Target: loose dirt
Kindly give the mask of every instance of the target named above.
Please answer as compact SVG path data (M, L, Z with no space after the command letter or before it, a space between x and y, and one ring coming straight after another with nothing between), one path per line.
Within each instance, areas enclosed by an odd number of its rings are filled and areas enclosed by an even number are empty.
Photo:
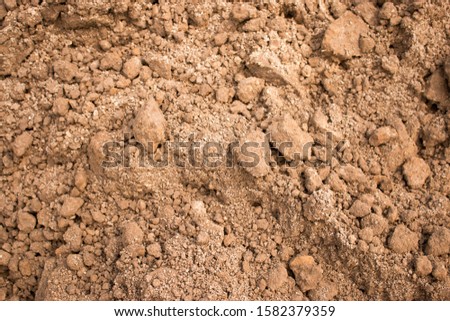
M125 0L0 0L0 214L0 300L450 300L450 165L450 5L448 1L368 0L241 1ZM184 162L189 153L187 147L170 152L166 166L142 165L142 148L162 161L171 141L197 145L200 151L214 142L232 164L206 162L196 153L197 166ZM269 150L269 162L247 166L251 155L240 150L232 155L231 142L260 144L252 153L262 159ZM124 150L128 153L127 162L113 163ZM113 142L111 154L106 155L104 145ZM291 149L282 149L285 142L292 142Z

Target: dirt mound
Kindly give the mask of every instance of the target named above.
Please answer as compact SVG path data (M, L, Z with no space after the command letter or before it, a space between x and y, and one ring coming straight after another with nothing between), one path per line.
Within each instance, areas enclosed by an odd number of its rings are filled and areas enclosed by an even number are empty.
M448 1L321 0L297 1L185 1L101 0L93 1L57 0L0 0L0 172L0 300L449 300L450 208L450 25Z

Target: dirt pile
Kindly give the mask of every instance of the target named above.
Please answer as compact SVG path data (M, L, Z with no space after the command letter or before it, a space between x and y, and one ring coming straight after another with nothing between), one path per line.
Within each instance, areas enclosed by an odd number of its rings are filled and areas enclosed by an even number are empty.
M0 0L0 169L0 300L429 300L449 300L450 208L450 26L448 1L365 0L232 2L228 1L189 1L97 0L94 7L91 1L59 0Z

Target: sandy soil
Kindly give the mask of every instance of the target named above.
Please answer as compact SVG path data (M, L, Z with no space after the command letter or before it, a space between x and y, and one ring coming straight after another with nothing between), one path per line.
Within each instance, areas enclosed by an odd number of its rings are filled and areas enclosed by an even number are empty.
M448 1L371 0L233 1L133 0L0 0L0 300L450 300L449 260L450 248L450 22ZM206 155L212 145L219 156Z

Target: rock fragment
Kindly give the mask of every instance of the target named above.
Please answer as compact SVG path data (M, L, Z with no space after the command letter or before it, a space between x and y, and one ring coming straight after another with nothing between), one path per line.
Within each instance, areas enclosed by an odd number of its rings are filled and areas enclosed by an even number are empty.
M425 256L421 256L417 257L415 262L416 274L419 276L424 276L429 275L432 271L433 269L432 264L429 259Z
M141 257L145 255L145 251L146 251L145 247L141 244L134 244L126 246L121 254L125 254L133 258L134 257Z
M31 276L32 272L32 268L30 260L26 258L22 258L18 263L19 263L18 266L19 270L23 277L24 276Z
M35 27L42 22L43 17L40 11L33 8L27 8L27 9L19 11L17 17L18 22L22 23L23 24L28 27L33 28Z
M240 81L237 87L237 95L239 99L240 100L244 103L248 103L255 99L261 92L264 87L264 80L254 77L250 77L244 79Z
M214 44L217 46L221 46L227 42L228 38L228 34L224 32L223 32L215 35L213 41L214 39Z
M12 149L14 153L17 157L21 157L25 154L28 149L32 144L33 140L33 136L28 132L23 132L23 133L16 137L16 138L12 144Z
M120 71L122 68L122 60L121 56L117 53L113 52L109 52L104 55L104 56L100 61L100 66L99 66L101 70L108 70L112 69L116 71Z
M403 166L403 174L407 183L410 188L415 189L421 188L424 184L427 178L431 175L431 171L429 166L422 158L416 157L411 157Z
M210 18L212 14L211 7L206 5L199 5L197 2L197 5L192 5L187 7L188 18L193 25L199 27L203 27L207 26L210 20Z
M327 179L326 180L326 184L328 184L333 191L343 193L341 192L345 192L347 188L347 186L343 180L339 178L338 174L334 173L336 172L331 172Z
M349 183L364 183L368 180L367 179L366 175L363 173L361 169L350 164L346 164L346 165L339 166L336 170L336 172L339 176L341 178L346 182Z
M104 163L106 159L105 150L106 144L111 143L113 139L110 134L104 131L102 131L95 134L91 139L88 148L88 152L90 169L97 174L102 174L105 168L105 164Z
M360 218L369 215L371 212L371 206L365 202L364 202L360 200L356 200L352 205L349 210L349 212L352 216Z
M434 147L438 145L446 142L449 137L449 131L447 131L447 127L446 122L443 117L434 117L424 126L422 134L423 144L427 147Z
M373 232L372 228L368 227L366 227L362 229L358 232L358 235L360 239L369 243L372 241L373 237Z
M347 11L347 5L338 0L335 0L330 2L330 7L331 12L335 18L338 18Z
M386 56L382 57L381 61L381 65L384 70L391 74L395 74L398 70L400 66L400 62L397 56L395 55L388 55L390 56Z
M317 172L314 168L307 168L304 173L305 179L305 186L308 192L311 193L315 191L321 187L322 185L322 180Z
M310 122L312 127L313 127L319 131L325 132L328 128L328 118L319 108L313 115Z
M438 256L448 254L450 253L450 229L443 227L437 227L431 235L427 242L425 249L426 254Z
M336 200L332 191L328 189L319 189L312 193L308 198L305 204L303 213L306 218L310 221L315 222L313 221L328 220L336 211L335 204Z
M382 155L387 168L391 172L395 171L407 160L412 157L415 157L418 151L417 146L415 142L409 135L407 130L405 126L401 120L396 118L390 121L390 125L397 131L398 137L396 141L397 144L390 144L386 145L389 149Z
M165 79L171 79L172 77L171 65L167 59L163 57L160 57L148 56L144 58L144 61L153 72L157 74L161 77Z
M67 98L61 97L59 97L55 99L53 106L53 112L57 115L61 116L65 116L68 113L69 109L69 101Z
M40 211L42 207L42 205L40 201L36 198L33 198L30 202L30 211L34 213L36 213Z
M82 256L79 254L69 254L67 258L66 259L66 263L68 268L74 271L79 271L84 265Z
M288 275L287 270L283 264L279 263L269 271L267 282L267 285L269 289L275 291L281 288L287 281Z
M401 254L406 253L413 251L417 251L418 247L418 243L419 239L416 233L412 232L409 228L402 224L399 224L395 229L392 235L389 240L388 244L390 249L397 253Z
M216 246L221 246L224 242L224 228L220 225L213 222L209 217L204 204L203 201L196 200L191 203L191 214L193 221L200 227L200 231L204 232L208 234L208 244ZM233 236L228 237L228 241L232 241L232 244L235 240L235 237ZM232 235L231 233L227 235Z
M17 83L12 89L9 94L12 99L16 101L22 101L25 99L26 87L24 83L20 82L21 83Z
M277 108L281 106L283 102L281 97L280 96L278 88L273 86L266 86L263 90L261 95L261 99L266 107L273 109Z
M84 204L84 200L81 198L68 196L65 200L62 206L60 211L60 215L64 217L69 218L75 215L82 206Z
M326 280L322 280L318 286L314 289L308 292L308 296L310 300L317 301L328 301L333 300L334 297L338 294L338 290L337 286L334 282Z
M252 18L255 18L257 15L257 9L249 4L243 3L241 4L237 4L233 5L231 12L231 16L235 21L239 22L243 22Z
M93 266L96 262L96 258L95 254L87 251L83 251L82 256L83 257L83 261L84 265L89 266L87 267Z
M64 241L66 242L68 246L71 251L76 252L80 251L82 244L82 240L83 232L79 226L75 224L71 226L70 226L64 234L63 237Z
M289 266L295 275L295 279L297 284L303 292L305 292L316 288L322 279L323 272L320 266L317 264L312 256L303 256L299 255L290 261Z
M230 233L230 234L225 235L223 239L223 245L226 247L234 246L236 242L237 239L236 238L234 235L235 234Z
M28 233L30 233L35 228L36 224L36 217L31 214L30 214L26 212L22 211L20 212L19 212L17 217L18 229L23 232Z
M260 30L265 27L266 21L264 18L255 18L248 21L242 26L242 30L246 32L255 32Z
M162 254L162 249L159 243L153 243L148 246L147 246L146 250L148 254L156 258L161 258Z
M78 74L78 68L75 64L62 60L57 60L53 65L53 69L55 73L62 81L67 82L71 82Z
M135 139L139 142L144 145L145 148L150 148L153 152L157 150L158 145L164 142L166 135L165 136L166 122L164 116L157 103L154 99L152 99L148 102L140 109L138 111L133 122L133 132Z
M264 133L260 130L256 130L247 134L240 142L238 153L238 160L240 165L250 174L255 177L262 177L266 175L270 172L270 168L268 156L270 152L268 142Z
M360 48L362 53L367 53L371 52L374 48L376 44L374 40L369 36L365 35L367 36L362 35L360 38L359 43Z
M292 67L282 64L279 58L272 51L262 49L252 53L248 59L247 66L251 74L255 77L264 79L267 83L280 86L286 85L290 85L297 91L301 92L301 86L299 82L296 70L292 70Z
M367 33L369 29L366 23L362 19L351 12L347 11L330 25L326 31L322 43L322 48L325 53L333 56L341 60L345 60L357 56L361 55L359 44L360 35Z
M364 2L359 4L355 7L355 11L365 22L371 26L375 26L379 24L378 15L378 10L374 4L370 2Z
M216 95L215 93L216 99L217 101L223 103L229 103L231 99L234 95L234 90L230 90L232 89L225 87L221 87L216 90Z
M112 47L111 43L107 40L100 40L99 43L100 48L104 51L106 52L107 51Z
M395 6L392 2L385 2L379 12L379 16L381 19L388 20L397 16L398 14L397 8Z
M448 84L446 80L443 68L440 68L433 72L433 73L428 79L426 84L425 93L425 97L430 100L438 103L444 108L450 108L450 93Z
M443 263L439 262L436 262L433 268L432 274L434 278L435 278L440 281L443 281L447 279L448 270L447 266Z
M8 266L8 264L11 258L11 254L3 250L0 250L0 266Z
M142 230L136 222L128 222L123 225L122 230L122 241L125 246L136 244L142 244L144 238L144 234Z
M106 220L106 216L102 213L99 211L92 211L92 217L95 222L100 223L104 223Z
M284 115L274 119L268 129L268 134L269 132L271 142L275 143L276 147L285 158L289 160L302 160L309 159L311 155L312 144L315 142L309 133L303 131L289 114Z
M208 233L204 231L200 231L197 236L196 240L199 245L204 245L208 244L209 240L209 235Z
M238 100L234 100L230 106L230 112L234 114L240 114L244 116L248 119L251 119L251 114L249 110L247 109L247 105Z
M395 129L389 126L385 126L377 129L372 133L369 139L369 144L375 147L385 144L394 139L397 137L397 133Z
M256 221L256 225L259 230L267 230L269 227L270 226L268 220L266 219L260 219Z
M87 185L87 174L85 170L84 169L80 169L76 172L75 177L75 186L81 191L85 190L85 189Z
M17 0L4 0L3 3L5 5L6 9L10 11L16 8L17 6Z
M141 58L137 57L133 57L124 63L122 70L122 73L129 79L133 79L139 76L140 71L142 67L142 65Z
M387 219L382 216L378 214L370 214L366 216L361 220L361 224L362 228L371 228L374 235L376 236L382 234L388 227L388 223Z

